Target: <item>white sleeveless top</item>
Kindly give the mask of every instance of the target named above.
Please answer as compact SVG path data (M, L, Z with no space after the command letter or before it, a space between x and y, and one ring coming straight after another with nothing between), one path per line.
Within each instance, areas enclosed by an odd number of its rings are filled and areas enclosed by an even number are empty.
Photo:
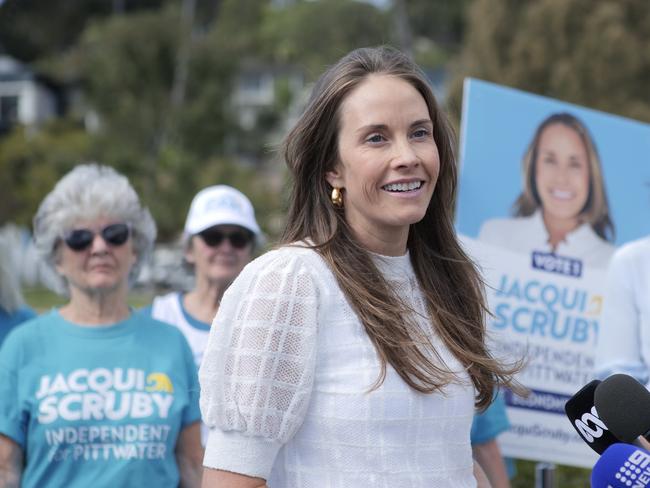
M378 487L389 488L476 487L470 441L475 391L466 372L433 332L431 341L449 368L457 373L461 381L447 386L443 393L423 394L409 387L389 364L384 384L369 392L380 372L380 363L375 349L328 267L317 253L303 247L285 247L265 254L248 265L226 292L215 320L199 373L203 420L211 427L203 464L208 467L264 478L270 488L343 488ZM430 329L424 302L408 255L394 258L376 256L375 262L394 290L417 314L418 325Z
M173 292L162 296L155 297L152 303L152 317L158 320L166 322L175 326L181 330L186 338L191 348L197 368L200 366L203 355L209 336L209 330L202 330L190 324L185 317L181 305L182 294L177 292Z
M179 328L187 340L193 353L194 361L199 368L209 336L209 330L203 330L196 327L189 323L186 318L181 305L182 294L178 292L174 292L161 296L155 297L152 303L151 310L151 314L152 318L165 322ZM203 422L201 425L201 439L202 445L206 445L208 434L208 428Z

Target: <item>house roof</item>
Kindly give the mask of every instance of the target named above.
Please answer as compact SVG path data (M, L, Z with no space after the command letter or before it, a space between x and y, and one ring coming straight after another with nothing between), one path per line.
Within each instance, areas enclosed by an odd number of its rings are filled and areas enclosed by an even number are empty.
M0 55L0 81L14 81L35 80L35 73L26 65L7 55Z
M63 88L61 84L46 76L36 72L28 65L21 62L10 56L0 53L0 83L5 82L30 81L38 83L46 87L53 92L60 93Z

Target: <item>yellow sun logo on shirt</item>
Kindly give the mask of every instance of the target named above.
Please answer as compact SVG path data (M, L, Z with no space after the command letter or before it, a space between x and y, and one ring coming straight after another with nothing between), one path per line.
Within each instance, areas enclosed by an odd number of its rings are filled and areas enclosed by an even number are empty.
M603 303L603 297L600 295L593 295L591 299L587 308L586 314L592 316L596 316L600 315L602 309Z
M172 382L168 376L164 373L150 373L146 379L147 386L146 387L146 391L152 392L157 391L161 391L171 393L174 391Z

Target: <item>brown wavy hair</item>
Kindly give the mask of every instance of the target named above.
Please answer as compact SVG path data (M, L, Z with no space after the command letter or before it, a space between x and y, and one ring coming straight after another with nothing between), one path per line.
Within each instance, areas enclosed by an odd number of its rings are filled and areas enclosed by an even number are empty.
M354 237L345 219L343 210L335 208L330 201L331 187L324 177L338 162L338 134L340 126L340 107L346 96L370 74L383 74L398 77L415 87L425 100L433 125L433 133L440 157L440 170L434 194L423 219L410 227L407 244L411 261L425 300L433 329L468 372L477 391L476 405L483 409L491 402L494 390L499 384L512 385L511 376L519 367L505 367L492 357L485 345L485 325L486 307L481 278L476 268L460 246L453 226L453 208L455 200L457 175L453 144L453 134L446 119L438 107L425 75L409 58L391 47L357 49L346 55L322 75L315 85L303 114L285 140L284 155L293 178L287 222L282 239L284 244L307 240L328 264L345 296L362 323L380 358L381 371L374 388L382 384L386 374L386 363L390 364L407 384L422 393L431 393L458 379L446 366L429 340L409 318L414 314L391 289L373 262L371 255Z
M578 216L580 222L590 224L595 233L604 240L613 242L615 235L615 228L610 216L608 202L603 177L600 160L596 146L586 127L582 121L570 113L555 113L543 120L538 127L524 155L522 162L523 190L513 205L512 215L517 216L531 216L542 204L537 188L535 177L539 148L539 143L544 130L551 125L562 125L571 129L579 136L584 145L588 156L589 178L589 189L587 201Z

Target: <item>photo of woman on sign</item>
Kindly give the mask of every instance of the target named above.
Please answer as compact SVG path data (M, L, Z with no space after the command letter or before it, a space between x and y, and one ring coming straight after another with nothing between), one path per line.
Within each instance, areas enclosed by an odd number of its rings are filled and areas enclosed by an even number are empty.
M523 189L513 206L514 218L489 220L484 223L479 233L479 240L518 252L528 253L534 250L553 253L561 256L580 259L586 265L602 268L606 266L613 252L614 225L610 218L607 197L599 157L594 143L585 125L570 113L556 113L546 118L539 126L524 156L522 164Z

